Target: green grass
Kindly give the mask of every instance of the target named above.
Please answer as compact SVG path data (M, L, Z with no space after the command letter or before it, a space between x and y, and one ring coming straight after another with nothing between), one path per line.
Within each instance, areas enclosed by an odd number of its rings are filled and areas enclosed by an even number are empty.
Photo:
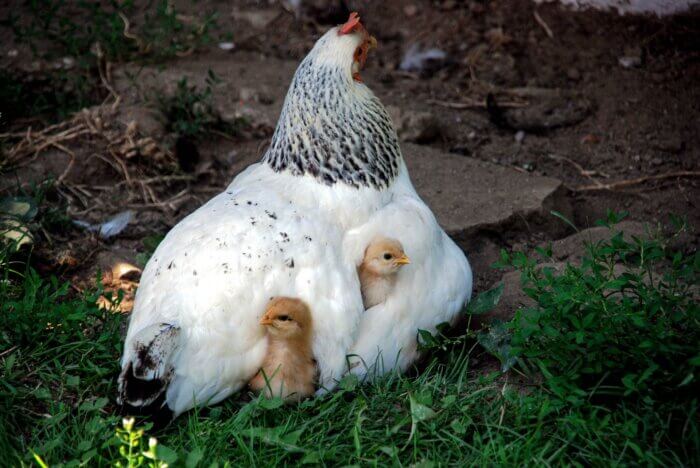
M150 1L145 7L132 0L120 1L110 0L101 2L82 0L32 0L24 2L23 10L10 10L1 23L11 28L17 42L29 44L35 55L50 59L70 56L79 60L90 61L98 51L109 61L120 62L137 59L162 60L170 58L211 42L210 32L215 25L216 18L215 14L206 14L200 19L183 21L179 11L167 0Z
M214 108L213 103L213 86L221 81L211 70L209 69L204 88L189 84L187 78L183 78L178 81L176 91L171 95L166 95L162 93L155 93L155 104L160 111L165 121L166 130L179 137L195 139L215 133L231 137L237 136L248 124L247 120L242 117L236 119L232 122L224 121Z
M132 61L143 63L161 62L193 51L212 42L211 31L215 26L216 16L211 14L185 21L178 10L170 6L167 0L149 1L147 6L131 1L29 0L16 9L9 9L6 17L0 19L0 25L7 27L13 35L16 43L29 45L34 58L50 61L46 70L32 74L31 79L10 70L0 70L0 130L21 118L42 118L49 122L63 119L79 109L102 102L108 94L102 83L98 70L105 62L120 63ZM51 63L60 62L66 56L74 62L72 69L54 69Z
M46 464L77 466L156 466L163 460L174 466L254 466L301 464L384 466L472 466L569 465L580 466L697 466L700 461L696 394L666 399L633 392L612 400L595 398L596 390L580 384L558 395L545 373L520 385L517 373L484 372L482 363L489 358L472 333L444 341L439 337L424 347L433 349L424 368L403 375L388 375L364 386L351 377L342 380L339 391L289 407L276 400L228 401L216 407L187 413L165 428L155 432L144 420L125 427L115 411L114 402L123 316L96 308L97 291L81 295L54 280L40 278L21 258L4 255L1 259L0 310L0 448L8 465ZM539 342L515 343L519 329L512 324L495 330L510 330L497 354L507 349L515 358L517 372L535 369L538 362L524 351L538 349ZM653 373L646 387L661 388L683 384ZM498 298L497 290L484 295L472 311L479 312ZM558 307L543 299L539 316L551 317ZM550 343L552 357L572 352L568 347ZM677 347L698 346L679 335L671 340ZM568 333L572 322L549 323L562 334ZM551 365L550 374L567 376L567 382L580 382ZM583 401L567 398L580 390L587 394ZM568 289L549 281L563 295ZM697 310L687 307L680 312L695 314ZM151 436L157 437L157 447L148 442ZM579 281L591 281L592 275L584 275ZM673 262L664 264L668 271L673 271ZM650 360L640 360L638 366L645 367Z
M6 69L1 69L0 75L0 131L20 119L43 117L50 121L64 119L80 109L97 103L105 97L107 91L99 88L97 80L87 68L75 71L63 70L50 70L34 76L32 80L28 80L19 73Z

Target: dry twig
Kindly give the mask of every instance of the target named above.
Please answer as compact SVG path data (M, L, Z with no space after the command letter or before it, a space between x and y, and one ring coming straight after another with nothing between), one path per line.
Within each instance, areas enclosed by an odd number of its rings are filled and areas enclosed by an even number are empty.
M436 105L453 109L461 110L475 108L486 108L486 101L475 101L475 100L459 102L453 101L446 101L430 99L426 102ZM516 108L525 107L529 104L518 102L500 102L499 100L498 106L504 108Z
M599 171L584 169L581 165L567 157L554 155L555 154L550 154L547 156L551 159L559 161L564 161L572 165L578 170L579 174L589 179L599 186L603 184L592 177L598 175L607 178L611 177L607 174Z
M605 184L598 182L594 185L582 186L576 187L575 190L580 191L616 190L622 188L637 185L648 181L670 179L670 178L693 177L700 177L700 171L677 171L669 173L650 176L645 176L633 179L629 179Z
M541 17L536 10L533 13L534 18L537 23L543 28L549 38L552 39L554 38L554 35L551 29L547 24Z

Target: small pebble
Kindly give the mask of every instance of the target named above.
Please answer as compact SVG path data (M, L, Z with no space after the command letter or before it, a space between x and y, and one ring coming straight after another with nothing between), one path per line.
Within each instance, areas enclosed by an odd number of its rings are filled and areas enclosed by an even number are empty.
M525 132L521 130L517 132L516 132L514 136L515 141L520 144L521 143L524 141L525 137Z
M628 56L618 57L618 63L624 68L632 68L639 67L641 64L641 58L639 57Z
M71 69L74 67L75 63L75 59L71 57L67 56L62 58L63 67L67 69Z
M404 14L408 17L412 17L415 16L418 11L418 7L417 6L413 4L409 4L409 5L404 6L403 10Z
M566 73L568 78L573 81L578 81L581 77L581 75L577 68L572 67L567 69Z
M234 49L235 45L233 42L222 42L218 44L218 46L219 48L226 51L229 51Z
M8 57L13 58L17 57L19 53L17 49L12 49L7 52Z
M637 47L626 47L622 56L618 58L618 62L622 67L627 68L639 67L642 63L642 59L643 53L641 48Z

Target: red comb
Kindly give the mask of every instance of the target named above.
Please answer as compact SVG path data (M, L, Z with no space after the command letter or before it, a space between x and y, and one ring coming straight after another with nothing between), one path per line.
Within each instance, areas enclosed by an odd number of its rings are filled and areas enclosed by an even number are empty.
M348 19L341 27L339 31L339 35L346 34L350 33L350 32L354 31L357 26L360 25L360 18L358 12L351 12Z

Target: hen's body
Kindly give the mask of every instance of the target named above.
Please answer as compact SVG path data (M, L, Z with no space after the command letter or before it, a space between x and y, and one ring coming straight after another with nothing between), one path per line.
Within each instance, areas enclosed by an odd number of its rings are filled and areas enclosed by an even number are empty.
M126 339L120 379L120 402L137 407L165 404L176 415L194 406L216 403L244 386L261 367L268 347L264 331L258 322L271 295L299 298L311 306L314 326L311 349L318 363L320 385L330 389L345 371L346 355L351 350L372 364L381 355L391 367L405 368L414 357L416 329L428 329L455 316L471 293L471 272L463 253L447 237L411 185L391 122L381 103L364 84L352 81L352 54L363 39L349 34L340 36L335 27L319 40L296 72L271 144L261 163L250 166L221 193L175 226L164 238L143 272ZM368 241L389 227L411 255L412 268L400 276L388 300L364 313L356 269Z

